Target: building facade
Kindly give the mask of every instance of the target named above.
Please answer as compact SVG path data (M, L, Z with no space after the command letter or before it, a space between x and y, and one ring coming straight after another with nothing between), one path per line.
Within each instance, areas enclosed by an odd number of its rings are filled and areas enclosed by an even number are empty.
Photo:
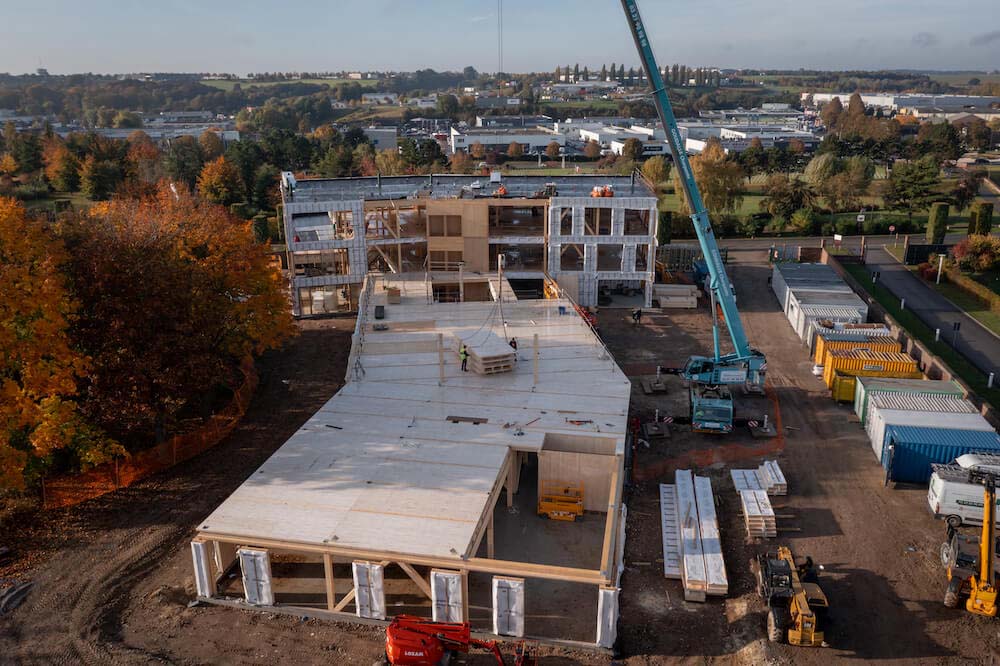
M281 187L294 313L302 317L356 308L362 283L368 272L429 275L435 300L454 300L458 293L471 300L474 295L463 292L463 277L496 272L503 261L506 278L535 284L537 293L543 291L546 280L554 281L560 290L583 306L597 306L599 293L625 292L638 294L645 307L651 304L658 202L652 188L638 176L568 176L552 178L534 176L488 177L443 175L297 180L284 173ZM615 196L591 197L593 189L609 187ZM494 195L503 188L507 194Z

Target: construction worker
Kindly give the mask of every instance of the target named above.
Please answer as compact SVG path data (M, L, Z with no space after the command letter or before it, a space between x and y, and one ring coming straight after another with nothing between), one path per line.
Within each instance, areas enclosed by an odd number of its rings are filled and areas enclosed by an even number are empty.
M641 323L642 312L641 308L636 308L632 313L633 323L637 325Z
M516 352L518 348L518 344L515 336L510 339L509 346Z
M468 355L468 351L466 345L464 344L460 347L459 355L461 362L461 369L463 372L467 372Z

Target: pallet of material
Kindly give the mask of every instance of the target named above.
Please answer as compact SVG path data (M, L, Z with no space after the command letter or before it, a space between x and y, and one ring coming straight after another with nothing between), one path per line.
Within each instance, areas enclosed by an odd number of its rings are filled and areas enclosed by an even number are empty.
M693 309L697 307L697 298L675 297L666 297L658 296L656 299L661 309Z
M464 343L468 354L469 368L478 374L485 375L509 372L513 371L517 353L501 338L490 330L480 330L474 331L464 330L454 332L452 343L453 350L458 353Z
M747 533L750 538L775 538L777 534L775 515L767 493L762 490L741 490L739 492Z
M766 490L768 495L787 495L787 482L780 467L776 461L765 461L757 470L757 475L762 487Z
M676 579L681 579L681 555L678 528L677 501L675 486L671 484L660 484L660 503L664 569L665 578Z
M654 284L653 289L654 295L668 297L693 297L697 298L699 291L697 285L689 284Z
M685 599L689 601L704 601L707 595L726 595L729 591L710 480L705 477L696 477L688 470L677 470L675 474L675 488L677 504L678 530L681 556L680 569Z
M787 482L777 462L773 461L766 461L757 469L735 469L730 472L736 491L749 490L764 490L770 495L787 495Z

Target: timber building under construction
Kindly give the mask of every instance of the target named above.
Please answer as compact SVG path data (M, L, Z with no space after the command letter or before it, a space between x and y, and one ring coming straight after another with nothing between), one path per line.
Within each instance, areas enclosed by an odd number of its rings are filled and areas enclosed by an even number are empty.
M368 274L357 294L358 315L345 386L299 429L266 463L199 525L192 549L198 597L215 603L376 622L404 612L447 621L469 620L474 631L610 647L614 640L624 545L623 462L631 385L580 311L548 280L547 299L519 300L503 274L467 274L456 302L442 302L435 288L442 273ZM463 372L459 351L465 346L469 368Z

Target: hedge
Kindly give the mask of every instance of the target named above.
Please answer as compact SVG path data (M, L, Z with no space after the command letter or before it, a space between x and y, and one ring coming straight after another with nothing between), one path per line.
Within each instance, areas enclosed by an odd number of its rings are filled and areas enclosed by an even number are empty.
M945 273L949 281L969 294L987 305L990 311L1000 313L1000 295L995 292L988 287L962 273L960 269L952 263L948 262L946 265Z
M949 211L949 204L940 202L932 204L930 211L926 232L926 239L929 244L943 244L948 223Z

